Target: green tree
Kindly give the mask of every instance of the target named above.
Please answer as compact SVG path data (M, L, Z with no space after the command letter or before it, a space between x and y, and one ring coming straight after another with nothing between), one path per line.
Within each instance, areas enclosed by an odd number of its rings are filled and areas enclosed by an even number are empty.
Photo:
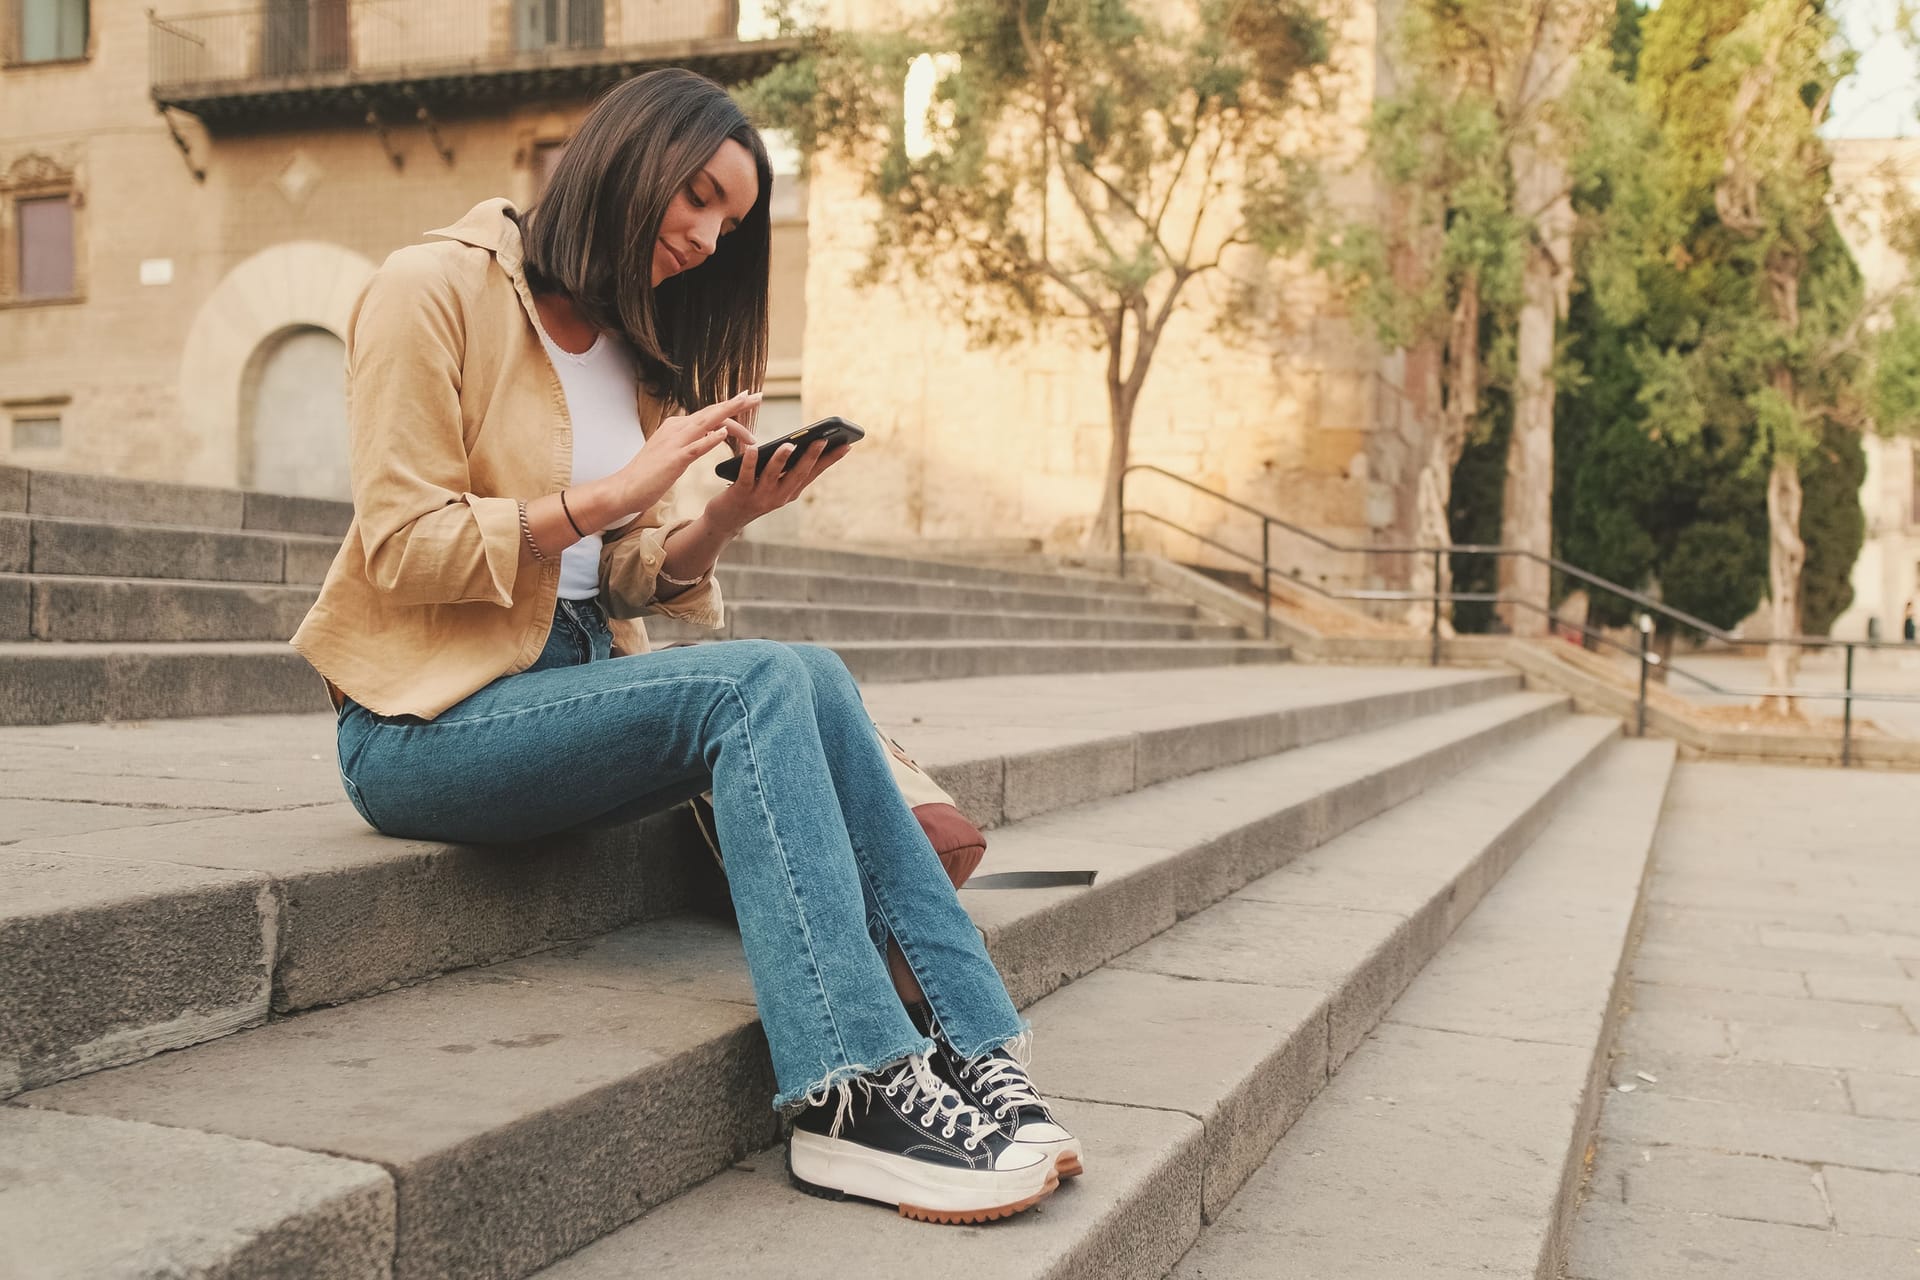
M1388 196L1377 218L1331 229L1320 259L1346 285L1377 340L1399 354L1398 446L1406 456L1386 469L1398 492L1389 540L1445 545L1451 537L1454 477L1470 441L1490 438L1490 404L1511 405L1506 489L1515 517L1508 528L1494 509L1495 526L1544 554L1549 547L1555 325L1571 272L1567 126L1579 120L1563 109L1563 99L1577 93L1576 64L1594 26L1589 0L1413 0L1402 13L1369 129L1369 158ZM1421 557L1408 584L1422 595L1432 590L1430 563ZM1524 571L1516 587L1544 603L1546 592ZM1424 626L1427 606L1415 605L1412 620ZM1485 502L1475 502L1477 522L1489 512Z
M1835 83L1850 70L1850 59L1832 16L1815 0L1672 0L1647 17L1639 81L1642 102L1660 129L1659 179L1673 238L1664 246L1704 313L1702 329L1645 361L1649 430L1683 440L1709 419L1741 421L1750 429L1749 467L1767 476L1771 633L1789 637L1802 631L1802 577L1807 561L1802 470L1829 426L1861 426L1864 362L1854 341L1861 309L1857 275L1832 223L1827 153L1818 133ZM1788 643L1769 649L1769 679L1776 689L1792 685L1799 650Z
M805 155L836 154L865 174L877 231L869 279L908 273L941 287L978 341L1005 344L1054 321L1079 329L1104 356L1112 438L1101 502L1088 545L1110 548L1118 532L1118 484L1128 458L1134 414L1164 331L1193 282L1234 259L1257 263L1303 245L1315 201L1318 169L1300 140L1323 103L1331 52L1328 21L1302 0L1193 0L1175 7L1134 0L940 0L922 20L898 30L849 32L807 26L802 53L752 85L743 97L759 119L790 130ZM913 148L904 97L904 74L923 55L939 70L929 110L931 145Z

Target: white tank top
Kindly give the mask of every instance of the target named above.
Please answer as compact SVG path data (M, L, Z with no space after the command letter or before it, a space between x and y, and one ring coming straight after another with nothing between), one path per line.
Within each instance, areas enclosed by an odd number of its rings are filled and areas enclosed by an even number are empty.
M627 464L646 442L639 420L637 371L628 346L618 336L602 331L587 352L575 354L563 350L542 329L539 335L559 376L573 430L572 483L576 485L608 476ZM559 595L563 599L588 599L597 595L601 538L597 532L563 551ZM630 515L611 526L620 527L635 518Z

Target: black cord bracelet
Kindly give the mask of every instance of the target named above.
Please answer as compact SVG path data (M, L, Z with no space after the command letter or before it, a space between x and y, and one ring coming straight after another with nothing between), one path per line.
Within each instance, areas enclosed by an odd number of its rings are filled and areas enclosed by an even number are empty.
M572 516L566 500L566 492L563 488L559 493L564 513L569 524L578 537L583 540L588 536L580 528Z

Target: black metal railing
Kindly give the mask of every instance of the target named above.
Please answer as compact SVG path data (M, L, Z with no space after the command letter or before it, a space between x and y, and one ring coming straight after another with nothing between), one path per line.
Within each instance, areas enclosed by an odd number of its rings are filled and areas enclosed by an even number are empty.
M454 71L481 73L575 61L596 62L649 47L743 42L739 0L270 0L245 8L177 16L150 15L150 75L155 97L163 101L246 88L260 92L301 87L316 78L352 77L364 81Z
M1429 605L1429 662L1440 664L1445 608L1458 603L1479 603L1510 607L1545 616L1552 627L1573 629L1596 648L1615 650L1635 660L1639 670L1635 732L1645 736L1650 672L1658 668L1692 682L1709 695L1731 698L1838 699L1843 703L1842 766L1853 763L1854 702L1920 703L1920 694L1854 688L1856 649L1881 647L1881 643L1811 636L1753 639L1734 635L1709 622L1554 557L1516 548L1474 544L1439 546L1354 545L1338 542L1159 466L1143 463L1126 466L1120 478L1117 558L1120 572L1125 574L1127 518L1131 516L1155 522L1249 565L1258 565L1264 638L1272 638L1272 589L1274 577L1328 599L1380 603L1423 603ZM1663 660L1652 648L1655 617L1665 620L1670 630L1685 629L1710 642L1735 651L1784 644L1812 650L1845 650L1844 683L1840 690L1729 687ZM1509 557L1528 560L1639 609L1637 645L1624 644L1597 627L1556 617L1549 603L1496 592L1452 592L1446 582L1447 559L1452 556ZM1274 567L1272 534L1276 529L1338 555L1432 558L1433 585L1430 591L1336 587L1314 582L1297 570L1285 571ZM1153 473L1261 521L1260 557L1150 511L1127 505L1127 477L1137 472Z

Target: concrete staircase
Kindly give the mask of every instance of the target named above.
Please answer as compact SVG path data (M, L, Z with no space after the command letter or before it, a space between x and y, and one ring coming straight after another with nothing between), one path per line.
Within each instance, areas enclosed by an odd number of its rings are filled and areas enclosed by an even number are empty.
M682 814L509 850L390 840L367 831L340 796L327 714L1 728L0 837L0 1099L0 1254L0 1276L147 1274L334 1277L899 1276L1081 1277L1551 1274L1563 1181L1578 1172L1611 984L1635 907L1645 839L1602 835L1656 814L1672 757L1502 672L1213 664L1032 673L865 683L870 708L991 833L987 871L1097 867L1093 887L963 893L1014 996L1038 1030L1036 1075L1086 1142L1088 1173L1021 1218L989 1228L927 1228L870 1206L822 1204L785 1186L766 1050L718 876ZM1283 1190L1313 1183L1329 1154L1346 1170L1395 1159L1392 1126L1341 1126L1315 1117L1378 1105L1347 1082L1419 1076L1413 1031L1549 1039L1521 995L1577 968L1586 1006L1558 1017L1551 1083L1516 1108L1487 1081L1457 1104L1504 1117L1524 1155L1481 1159L1512 1174L1492 1212L1532 1222L1535 1260L1514 1271L1518 1230L1470 1266L1415 1239L1390 1260L1371 1247L1359 1190L1308 1222ZM995 573L941 580L923 563L799 550L748 546L739 595L809 615L911 600L924 608L1205 626L1156 597L1097 579ZM864 640L841 644L1000 652L1251 651L1231 640ZM1440 1207L1487 1194L1432 1158L1393 1185Z
M351 515L344 503L0 468L0 725L305 711L325 707L318 679L284 643L312 603ZM1204 618L1193 604L1140 584L1084 573L1020 571L745 541L730 549L719 578L729 605L728 628L720 634L659 618L649 627L657 644L746 636L831 643L862 679L904 680L1061 671L1120 670L1279 660L1285 649L1252 641L1240 625Z

